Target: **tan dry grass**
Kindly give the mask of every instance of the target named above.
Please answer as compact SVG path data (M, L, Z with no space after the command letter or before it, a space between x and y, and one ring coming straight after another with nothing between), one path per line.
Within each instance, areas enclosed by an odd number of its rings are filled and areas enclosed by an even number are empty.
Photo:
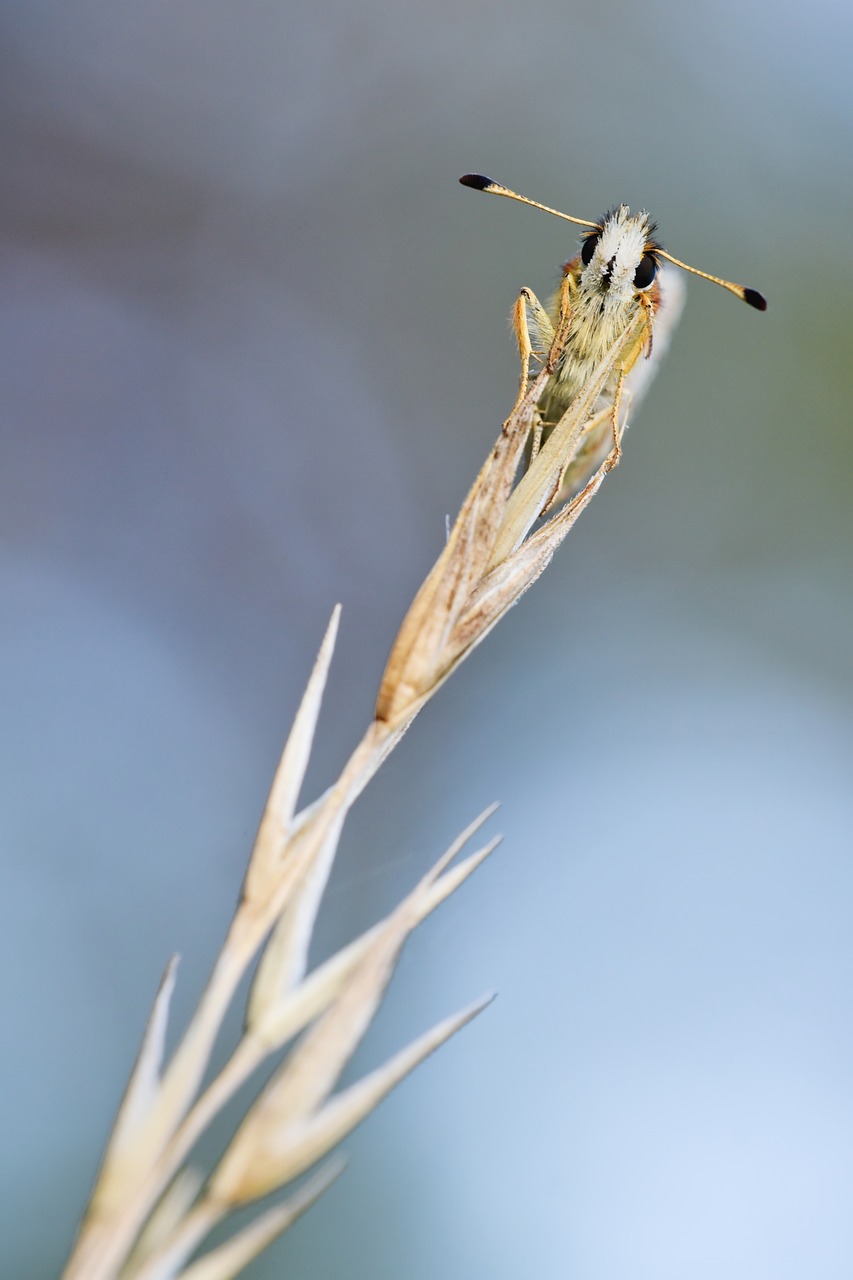
M380 1068L341 1092L334 1092L340 1074L366 1031L410 932L471 873L495 846L496 841L450 866L491 811L477 818L391 915L308 974L307 953L319 905L348 810L427 700L540 574L607 474L607 458L575 496L533 530L571 461L583 453L593 410L631 333L627 332L613 347L519 481L520 464L538 400L550 374L546 366L513 409L462 507L445 547L403 621L383 676L373 719L335 784L307 808L297 809L337 630L336 608L270 789L233 919L196 1012L168 1064L163 1064L165 1032L176 963L168 965L64 1278L70 1280L221 1280L234 1275L311 1204L340 1172L342 1162L333 1158L288 1198L194 1262L189 1261L208 1234L231 1213L302 1176L354 1128L407 1073L483 1008L484 1000L439 1024ZM185 1164L198 1138L253 1071L298 1034L298 1038L249 1110L216 1167L204 1178ZM213 1044L239 982L260 953L246 1009L243 1034L223 1068L204 1086Z

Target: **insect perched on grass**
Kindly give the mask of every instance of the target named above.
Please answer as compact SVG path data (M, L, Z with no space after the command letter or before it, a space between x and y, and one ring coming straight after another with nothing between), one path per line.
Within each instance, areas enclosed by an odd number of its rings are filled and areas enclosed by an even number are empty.
M755 290L694 269L665 252L655 237L655 225L646 212L631 214L627 205L619 205L596 222L576 218L527 198L480 174L466 174L459 180L463 185L516 200L587 228L580 253L564 265L561 286L546 310L529 288L522 289L513 313L513 325L522 361L520 400L527 390L531 357L538 359L552 374L538 403L529 457L532 461L558 422L623 335L624 340L586 427L584 446L565 474L552 501L563 500L606 455L608 468L616 465L621 455L621 438L626 422L619 409L639 399L653 372L652 351L661 356L681 309L683 291L676 274L664 266L662 260L720 285L756 309L766 310L766 299Z

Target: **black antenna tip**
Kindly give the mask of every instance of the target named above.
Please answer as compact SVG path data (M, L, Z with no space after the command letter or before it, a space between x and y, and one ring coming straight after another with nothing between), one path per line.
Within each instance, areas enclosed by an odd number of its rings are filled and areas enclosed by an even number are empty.
M766 311L767 307L767 301L761 293L754 289L745 287L743 293L743 299L747 304L760 311Z
M478 174L466 174L459 178L460 184L479 190L485 190L495 185L491 179L484 175Z

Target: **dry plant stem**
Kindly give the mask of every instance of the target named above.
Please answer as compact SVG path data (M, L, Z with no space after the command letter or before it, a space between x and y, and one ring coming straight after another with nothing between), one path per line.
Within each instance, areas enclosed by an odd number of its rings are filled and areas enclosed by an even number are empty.
M237 987L278 915L290 890L309 865L336 819L343 817L397 738L405 731L405 724L393 732L386 725L371 724L313 821L299 833L293 848L281 847L283 869L269 899L242 897L192 1024L164 1076L160 1107L166 1115L175 1117L172 1132L198 1088L220 1025ZM172 1171L173 1159L155 1160L132 1199L117 1214L95 1194L84 1224L86 1229L65 1273L65 1280L108 1280L124 1257Z
M198 1203L191 1208L173 1235L168 1249L159 1253L157 1257L132 1272L133 1280L165 1280L175 1274L177 1270L228 1212L228 1206L218 1205L203 1194Z
M162 1186L178 1168L197 1140L224 1106L268 1056L311 1021L331 1001L331 993L339 988L345 972L357 963L380 927L376 926L312 973L301 986L302 1000L292 1003L292 1014L288 1021L263 1035L247 1034L216 1077L202 1094L176 1132L152 1171L152 1184ZM448 882L439 884L426 905L426 910L431 911L450 893L492 852L498 843L496 838L441 879ZM484 821L494 813L496 806L492 806L461 834L448 851L449 860L454 858Z
M180 1227L202 1190L204 1179L202 1170L186 1167L171 1181L166 1191L149 1217L135 1244L130 1256L122 1271L123 1280L137 1280L138 1271L159 1248L163 1240L170 1238Z
M239 1272L273 1240L302 1215L343 1171L346 1163L340 1158L332 1158L286 1201L262 1214L235 1236L180 1272L179 1280L229 1280Z
M337 612L333 617L273 782L231 925L196 1012L165 1071L161 1066L174 964L167 970L64 1280L113 1280L117 1277L171 1280L187 1256L225 1214L297 1176L339 1141L408 1071L482 1007L478 1005L435 1027L377 1071L343 1092L330 1096L341 1070L369 1024L409 932L488 855L490 846L448 871L468 831L389 918L306 977L305 967L314 920L347 812L423 705L544 569L568 530L596 492L614 459L607 459L575 498L530 534L550 502L567 467L576 457L593 407L634 334L633 328L616 342L517 484L518 465L551 369L545 367L520 397L464 502L444 549L413 602L389 656L372 721L335 784L314 803L296 813L335 637ZM165 1198L161 1234L147 1242L139 1236L157 1204L203 1130L263 1060L308 1023L314 1023L290 1052L248 1114L193 1208ZM240 981L266 942L247 1005L245 1034L219 1075L198 1095L216 1037ZM202 1260L189 1271L225 1277L228 1264ZM285 1209L267 1225L287 1219Z
M336 822L341 821L384 757L390 734L384 726L372 724L350 758L340 778L311 822L289 843L284 838L278 854L282 866L267 897L255 891L250 897L244 892L209 983L202 997L197 1016L185 1043L177 1053L166 1077L166 1090L174 1079L176 1089L186 1096L194 1095L209 1057L211 1047L236 988L298 881L310 866ZM193 1065L192 1069L185 1068L185 1060Z

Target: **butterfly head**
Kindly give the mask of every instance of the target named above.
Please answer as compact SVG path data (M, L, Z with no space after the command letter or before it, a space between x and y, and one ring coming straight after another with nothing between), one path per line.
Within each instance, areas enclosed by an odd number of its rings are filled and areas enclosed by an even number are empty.
M649 290L653 285L659 265L659 246L654 237L655 228L647 213L641 212L632 215L627 205L618 205L584 236L581 254L583 269L580 280L581 289L588 294L598 296L604 304L620 306L634 299L637 293Z

